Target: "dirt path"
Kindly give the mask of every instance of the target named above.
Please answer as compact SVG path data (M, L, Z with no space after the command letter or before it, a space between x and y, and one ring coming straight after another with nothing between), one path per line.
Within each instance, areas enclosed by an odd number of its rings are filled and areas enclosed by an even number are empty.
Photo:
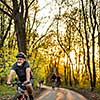
M88 100L86 98L79 94L73 91L66 89L61 88L53 90L50 88L46 87L47 89L47 91L42 94L39 98L35 99L36 100Z

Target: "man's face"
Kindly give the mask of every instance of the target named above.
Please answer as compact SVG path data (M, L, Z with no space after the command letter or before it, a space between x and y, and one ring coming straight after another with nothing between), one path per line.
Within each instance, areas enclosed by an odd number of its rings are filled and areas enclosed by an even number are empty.
M20 66L24 63L25 59L23 58L17 58L17 62L18 66Z

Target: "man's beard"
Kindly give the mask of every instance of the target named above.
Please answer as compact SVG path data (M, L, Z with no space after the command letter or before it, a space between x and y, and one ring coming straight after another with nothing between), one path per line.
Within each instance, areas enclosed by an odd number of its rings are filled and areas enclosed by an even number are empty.
M22 63L17 62L18 67L19 66L22 66Z

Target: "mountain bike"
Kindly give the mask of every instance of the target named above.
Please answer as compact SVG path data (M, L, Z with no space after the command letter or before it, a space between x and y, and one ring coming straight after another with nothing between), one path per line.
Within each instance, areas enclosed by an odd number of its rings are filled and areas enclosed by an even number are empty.
M17 89L16 93L12 99L13 100L30 100L28 94L24 83L18 82L17 83L13 83L12 86L15 86L16 84L16 91Z

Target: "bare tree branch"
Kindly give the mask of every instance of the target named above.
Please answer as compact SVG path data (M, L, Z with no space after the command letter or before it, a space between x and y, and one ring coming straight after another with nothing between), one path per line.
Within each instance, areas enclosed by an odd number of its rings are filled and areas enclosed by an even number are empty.
M28 4L27 0L25 0L26 11L25 14L25 21L26 21L28 13Z
M25 14L25 21L27 19L28 11L29 8L35 0L31 0L33 1L29 4L29 7L28 4L27 0L25 0L26 11Z
M12 21L12 17L9 22L9 24L4 36L2 40L3 41L6 39L8 32L10 29Z
M5 11L1 8L0 9L4 14L5 14L12 18L12 15Z
M24 7L23 0L20 0L21 12L21 16L23 16L24 11Z
M34 47L42 38L46 36L48 31L52 25L55 19L54 19L47 29L44 35L43 35L34 43L32 47L34 48Z
M33 23L29 31L30 34L31 32L31 31L34 25L36 17L37 12L35 11L33 22Z
M0 0L9 10L13 11L13 10L4 0Z
M31 0L33 1L29 4L28 8L29 10L29 8L35 0Z

